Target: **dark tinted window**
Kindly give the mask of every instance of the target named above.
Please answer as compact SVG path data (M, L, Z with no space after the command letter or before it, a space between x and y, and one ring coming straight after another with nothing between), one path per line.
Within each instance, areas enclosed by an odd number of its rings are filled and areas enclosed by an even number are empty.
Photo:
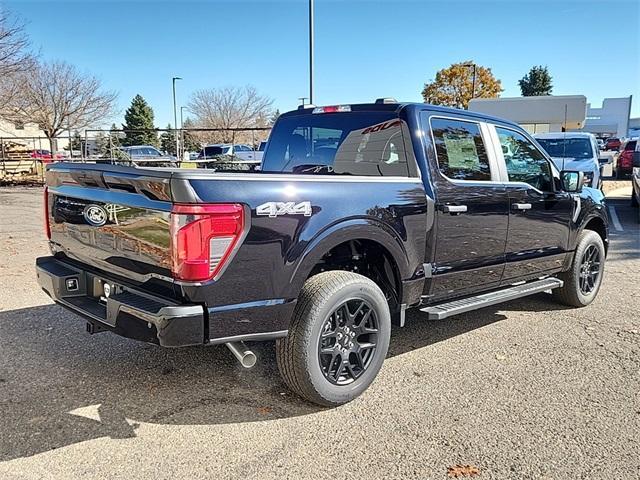
M228 148L223 148L219 146L207 146L201 151L200 156L213 157L211 156L222 155L227 149Z
M335 113L296 115L280 118L271 135L263 161L262 172L281 172L301 174L335 174L377 176L408 176L407 162L402 139L401 122L395 114L387 112L352 112L350 113Z
M555 138L553 139L545 138L536 139L549 155L553 157L568 158L592 158L593 156L590 139L586 138Z
M502 148L506 165L509 181L527 183L541 191L553 191L551 169L548 161L540 150L523 135L512 130L496 127L496 131L498 135Z
M636 145L637 141L633 140L632 141L628 141L625 147L625 150L635 150Z
M492 179L487 154L481 136L479 125L475 123L449 119L432 118L430 122L433 134L439 168L442 173L450 179L461 180L480 180L487 181Z

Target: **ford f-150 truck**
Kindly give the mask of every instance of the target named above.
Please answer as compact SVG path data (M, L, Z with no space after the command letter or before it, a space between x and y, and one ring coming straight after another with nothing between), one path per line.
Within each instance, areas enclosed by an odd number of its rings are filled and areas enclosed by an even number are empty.
M583 186L583 172L559 171L537 142L515 123L479 114L423 104L406 104L382 99L370 104L302 108L280 116L273 129L259 173L219 173L198 169L131 168L122 166L56 163L47 167L44 199L46 228L52 255L36 259L38 283L55 301L86 319L89 333L107 331L167 347L226 344L244 366L252 366L256 358L244 342L276 340L277 364L287 385L306 400L328 406L342 404L362 393L375 378L388 350L392 322L404 326L406 308L419 308L426 320L439 319L539 292L551 291L555 299L578 308L592 303L602 282L608 243L608 220L601 191Z

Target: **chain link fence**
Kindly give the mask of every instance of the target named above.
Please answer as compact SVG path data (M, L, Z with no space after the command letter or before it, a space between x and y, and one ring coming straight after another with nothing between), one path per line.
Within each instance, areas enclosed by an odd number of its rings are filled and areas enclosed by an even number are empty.
M203 128L136 130L112 129L88 129L82 134L76 133L55 138L52 142L46 137L0 137L0 183L42 182L46 164L59 161L127 165L137 167L157 167L204 168L216 171L249 171L259 169L265 144L270 134L271 127L253 127L249 128Z

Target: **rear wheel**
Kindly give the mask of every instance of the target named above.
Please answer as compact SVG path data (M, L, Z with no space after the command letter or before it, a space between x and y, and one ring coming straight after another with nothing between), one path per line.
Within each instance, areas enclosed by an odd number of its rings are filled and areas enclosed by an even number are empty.
M570 270L562 273L559 277L564 283L563 287L552 290L554 297L560 302L570 306L581 307L588 305L596 298L604 275L605 255L604 244L599 234L591 230L585 230L580 233L572 264Z
M388 303L381 289L368 278L350 272L332 271L318 274L310 278L305 284L300 295L289 330L289 335L276 341L277 363L282 376L289 388L306 400L325 406L336 406L352 400L362 393L373 381L381 367L388 349L391 325Z

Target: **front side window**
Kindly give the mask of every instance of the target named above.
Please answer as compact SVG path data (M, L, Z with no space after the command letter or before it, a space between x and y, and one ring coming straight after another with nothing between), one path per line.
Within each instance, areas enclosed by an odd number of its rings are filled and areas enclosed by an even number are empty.
M471 122L450 119L432 118L430 123L434 139L437 158L440 171L447 177L454 180L479 181L491 181L491 174L488 158L481 134L479 124Z
M500 141L505 161L509 181L514 182L524 182L542 191L553 191L552 175L550 166L548 161L540 151L522 134L512 130L496 127L496 131Z
M348 113L334 113L295 115L280 118L272 133L264 157L262 171L302 174L319 174L377 176L409 176L407 160L402 137L402 123L395 113L387 112L352 112Z

